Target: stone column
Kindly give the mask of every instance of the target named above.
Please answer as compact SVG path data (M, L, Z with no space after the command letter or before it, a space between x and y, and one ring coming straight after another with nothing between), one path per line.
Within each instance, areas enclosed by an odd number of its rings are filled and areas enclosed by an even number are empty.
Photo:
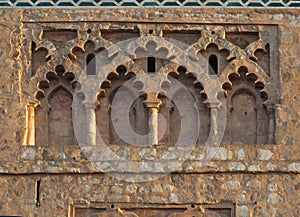
M211 107L211 124L213 132L213 136L217 136L218 134L217 121L218 107L214 105L215 106Z
M216 141L220 141L219 140L217 137L219 136L218 129L218 117L219 103L210 103L211 115L211 134L210 145L217 145L216 142Z
M144 102L145 106L150 110L151 118L152 116L151 123L151 130L149 139L149 143L152 145L157 145L158 143L158 111L159 107L161 104L161 100L157 99L158 95L157 93L149 93L147 94L147 98Z
M95 105L91 103L87 103L85 104L86 112L86 132L87 136L86 139L86 143L89 147L90 146L96 145L96 120L95 109Z
M270 106L267 108L268 112L269 119L268 136L268 144L273 144L274 142L275 125L275 108L272 106Z
M151 128L150 143L153 145L157 145L158 143L158 108L156 108L152 107L151 109L150 107L150 114L152 119L151 120Z
M33 103L29 103L26 107L26 129L24 143L23 145L34 146L35 144L35 104Z

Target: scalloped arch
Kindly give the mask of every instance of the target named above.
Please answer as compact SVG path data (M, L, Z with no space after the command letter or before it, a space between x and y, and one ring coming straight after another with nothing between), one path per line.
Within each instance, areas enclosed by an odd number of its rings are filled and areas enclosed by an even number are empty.
M191 45L189 50L189 54L193 55L197 55L199 51L204 50L208 49L207 48L210 44L214 44L218 47L219 51L224 50L228 50L230 54L228 55L226 59L227 61L233 58L240 59L242 59L246 57L247 56L246 52L236 45L228 41L223 37L218 36L212 37L204 37L200 38L197 42Z
M35 85L34 98L37 99L37 95L40 93L43 93L44 95L44 91L39 87L41 83L42 82L46 81L49 85L49 81L47 77L47 76L49 73L53 73L57 75L57 73L55 71L56 67L60 65L62 65L64 67L64 71L66 71L62 74L65 75L68 73L69 73L73 74L74 78L71 83L77 82L80 75L82 73L81 68L68 59L67 58L63 58L62 61L57 59L50 61L46 65L39 67L35 77L36 83L35 81Z
M256 83L255 84L259 82L263 83L264 87L260 92L263 93L263 92L267 94L268 96L268 100L264 103L268 103L271 99L272 94L268 84L270 81L270 79L265 72L259 65L252 61L240 60L233 60L221 74L219 78L222 88L225 83L230 85L230 88L232 88L232 83L229 78L231 74L236 74L238 77L239 75L238 71L240 67L246 67L248 70L246 74L246 76L251 75L249 74L254 74L257 78L254 83Z

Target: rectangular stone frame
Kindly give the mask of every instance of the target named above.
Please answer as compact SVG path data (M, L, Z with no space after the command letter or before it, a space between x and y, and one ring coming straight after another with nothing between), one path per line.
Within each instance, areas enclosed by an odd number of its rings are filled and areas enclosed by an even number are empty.
M68 217L87 217L87 215L94 213L103 213L107 211L113 211L126 213L127 212L134 213L141 217L148 217L151 211L155 213L156 212L163 213L162 217L167 217L173 213L182 213L187 210L195 209L197 213L201 213L203 211L211 211L215 212L220 215L220 217L236 217L236 206L234 203L226 201L220 203L212 204L162 204L130 203L107 203L97 202L77 201L70 204L69 209ZM140 212L144 212L144 215L138 215Z

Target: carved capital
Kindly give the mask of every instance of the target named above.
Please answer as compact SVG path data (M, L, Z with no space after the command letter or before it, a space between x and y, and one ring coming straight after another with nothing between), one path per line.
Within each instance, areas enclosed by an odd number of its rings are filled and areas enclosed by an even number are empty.
M148 108L154 108L159 109L159 108L162 103L163 102L159 99L158 98L158 93L148 93L147 95L147 99L143 101L144 105Z
M209 102L208 104L209 108L214 109L219 109L220 103L221 102Z
M96 107L96 101L92 100L94 99L87 98L89 99L84 99L86 100L82 101L82 103L86 109L95 109Z

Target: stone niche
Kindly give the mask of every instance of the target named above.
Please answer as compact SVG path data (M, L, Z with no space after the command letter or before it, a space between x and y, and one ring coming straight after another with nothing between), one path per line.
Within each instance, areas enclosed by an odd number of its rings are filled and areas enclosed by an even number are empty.
M96 140L94 127L98 129L106 144L116 144L120 145L131 143L121 138L114 127L115 120L111 113L111 107L115 96L119 89L129 80L140 74L150 74L154 71L172 77L181 83L194 98L201 123L197 143L205 144L212 132L218 131L212 123L214 118L215 105L208 103L208 97L215 95L225 98L221 107L226 108L226 126L222 144L275 144L275 110L280 101L279 97L278 66L275 64L278 60L277 26L251 25L233 25L159 24L117 23L110 25L95 22L88 25L81 23L50 24L24 23L24 29L32 29L32 34L28 40L28 49L24 54L24 58L30 57L28 71L21 86L30 96L23 100L26 104L27 110L26 131L23 145L71 145L77 143L73 128L72 111L73 95L80 76L96 76L96 61L100 61L102 65L108 65L118 59L117 47L121 46L118 42L126 40L129 44L139 37L148 36L148 42L141 40L135 43L135 47L128 47L133 50L130 61L121 62L109 71L101 71L104 79L100 81L96 102L89 102L93 106L81 129L90 135L89 140ZM156 109L158 113L156 143L163 145L176 144L181 130L181 115L173 101L177 98L184 99L180 90L170 99L160 93L156 93L157 100L159 105ZM140 135L148 135L150 131L152 108L145 106L150 93L146 91L144 95L138 96L130 90L126 90L121 100L115 106L121 109L128 102L133 101L128 116L130 127L136 133ZM189 71L183 63L178 62L174 63L170 57L176 56L176 52L167 46L166 38L184 44L189 52L193 52L206 63L202 67L209 77L217 78L221 87L222 93L214 93L215 87L208 87L196 72ZM137 143L144 144L149 140L146 136L132 139ZM144 56L149 52L162 54L158 58ZM107 50L113 42L115 50ZM93 144L97 141L88 141ZM95 59L100 54L101 58ZM185 136L189 136L187 131Z
M208 205L198 205L194 204L186 205L162 205L140 204L124 204L120 203L112 204L90 203L89 205L79 204L72 204L70 207L70 217L184 217L188 216L203 217L231 217L235 216L235 204L228 202L221 202L223 203Z

